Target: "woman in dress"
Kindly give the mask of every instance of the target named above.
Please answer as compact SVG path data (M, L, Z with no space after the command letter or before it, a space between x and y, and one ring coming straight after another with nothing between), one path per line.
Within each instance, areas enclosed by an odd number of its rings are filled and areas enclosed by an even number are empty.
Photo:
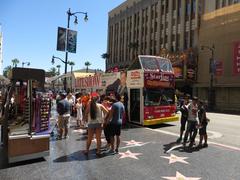
M82 123L83 118L83 114L82 109L83 105L82 107L82 101L80 96L77 100L76 106L77 114L76 119L77 123L77 127L82 127L83 125L83 121Z

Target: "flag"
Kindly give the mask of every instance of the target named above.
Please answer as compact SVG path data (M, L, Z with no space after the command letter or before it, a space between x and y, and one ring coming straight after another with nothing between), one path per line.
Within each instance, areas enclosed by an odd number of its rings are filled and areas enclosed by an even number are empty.
M58 27L57 43L57 50L60 51L65 51L66 49L66 28Z

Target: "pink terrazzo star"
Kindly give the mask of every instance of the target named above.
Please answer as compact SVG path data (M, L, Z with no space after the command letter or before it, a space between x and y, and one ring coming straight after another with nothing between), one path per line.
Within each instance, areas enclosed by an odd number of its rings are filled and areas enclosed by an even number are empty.
M171 154L170 157L165 156L161 156L162 158L169 159L169 164L175 163L178 162L188 164L190 164L186 161L184 160L188 158L189 157L179 157L173 154Z
M132 141L122 141L127 144L125 145L127 146L132 145L136 146L140 146L144 144L143 142L138 142L134 140L130 140Z
M139 158L136 156L141 155L143 154L141 153L133 153L129 150L125 151L127 152L120 152L118 153L122 156L118 159L128 158L137 159Z
M176 176L174 177L161 177L168 180L198 180L202 178L196 177L186 177L177 171L176 174Z

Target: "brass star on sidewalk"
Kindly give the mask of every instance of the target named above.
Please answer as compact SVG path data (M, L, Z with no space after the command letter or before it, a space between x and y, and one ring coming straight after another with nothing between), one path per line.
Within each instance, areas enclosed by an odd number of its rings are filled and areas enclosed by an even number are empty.
M169 159L169 164L171 164L177 162L188 164L190 164L186 161L184 160L188 158L189 157L179 157L173 154L171 154L170 157L165 156L161 156L162 158Z
M132 141L122 141L127 144L125 145L127 146L132 145L136 146L140 146L144 144L143 142L138 142L134 140L130 140Z
M141 155L143 154L141 153L133 153L129 150L125 151L127 152L120 152L118 153L122 156L118 159L128 158L137 159L139 158L136 156Z
M198 180L202 178L198 177L187 177L183 175L177 171L176 174L176 176L174 177L161 177L168 180Z

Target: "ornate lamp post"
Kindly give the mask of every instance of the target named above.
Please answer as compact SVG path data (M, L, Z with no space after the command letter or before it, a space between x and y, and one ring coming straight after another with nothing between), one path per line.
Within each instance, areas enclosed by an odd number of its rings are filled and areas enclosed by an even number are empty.
M215 47L213 44L212 47L206 46L201 46L201 50L207 49L211 51L211 58L208 60L210 61L209 64L210 80L210 84L208 98L208 107L210 111L213 111L214 110L215 102L215 90L213 86L214 69L214 53Z

